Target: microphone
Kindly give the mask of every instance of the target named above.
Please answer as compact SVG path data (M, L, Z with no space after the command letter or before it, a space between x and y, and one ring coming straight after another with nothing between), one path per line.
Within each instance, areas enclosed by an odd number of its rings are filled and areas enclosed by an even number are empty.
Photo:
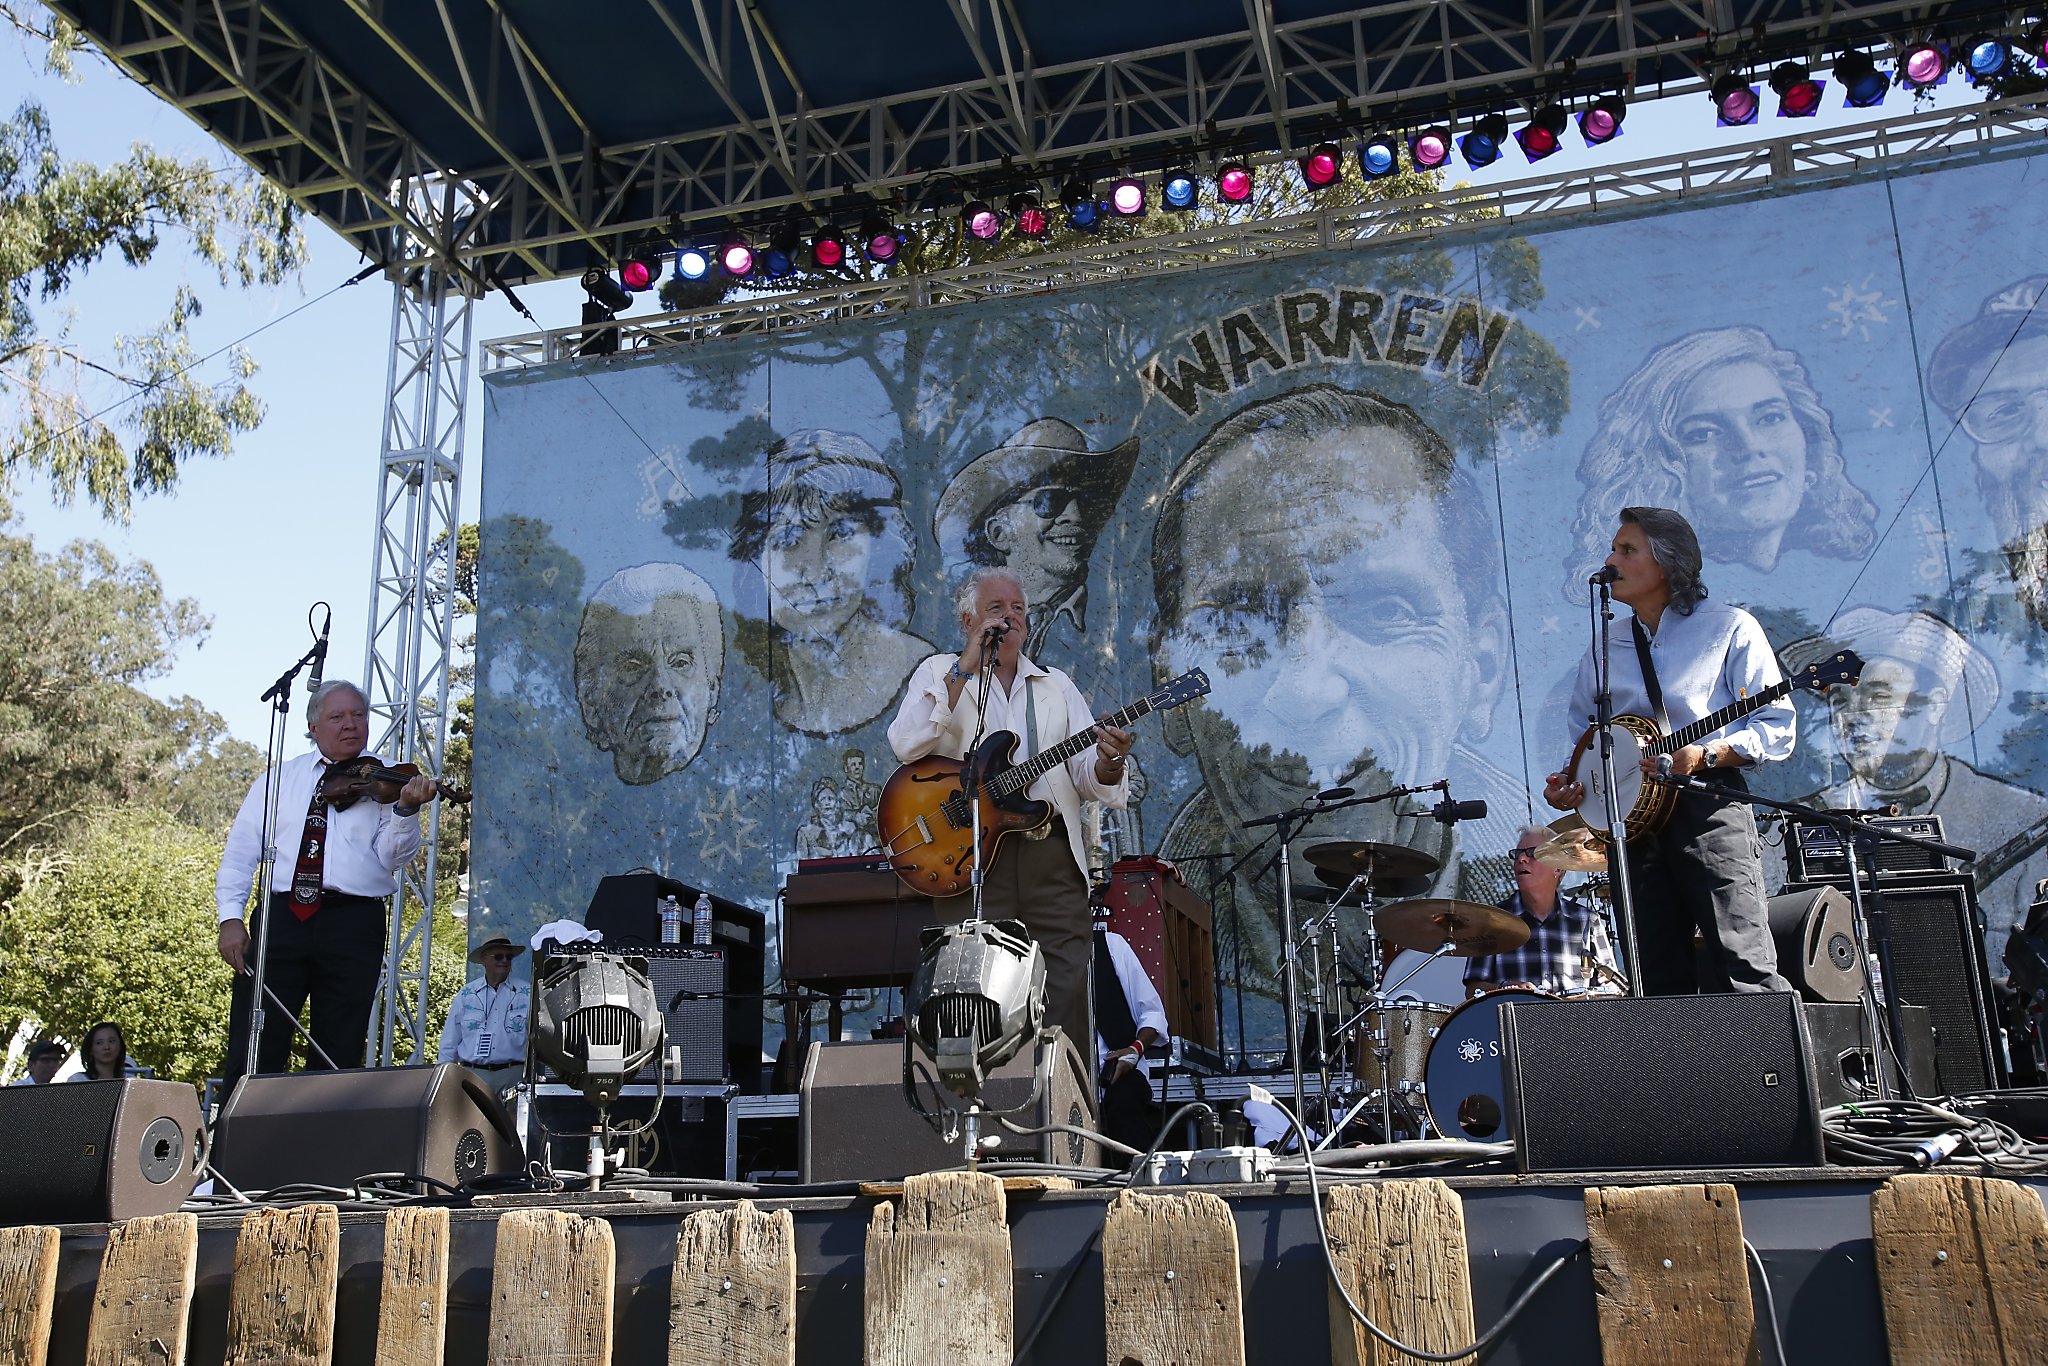
M1611 583L1617 580L1619 576L1618 572L1613 566L1604 566L1588 578L1589 584L1598 585Z
M324 672L324 664L328 650L331 621L331 609L328 609L314 650L307 691L309 698L318 693L322 683ZM324 608L326 604L317 604Z
M1356 794L1354 788L1340 786L1318 792L1317 799L1324 801L1335 801L1349 798Z
M985 638L1000 639L1010 631L1011 627L1007 621L999 621L990 624L984 631Z
M1425 813L1410 813L1416 815L1426 815L1447 826L1462 820L1484 819L1488 813L1487 803L1483 800L1453 801L1448 796Z
M1668 778L1672 775L1673 767L1673 757L1667 753L1657 756L1656 765L1657 775L1661 778Z

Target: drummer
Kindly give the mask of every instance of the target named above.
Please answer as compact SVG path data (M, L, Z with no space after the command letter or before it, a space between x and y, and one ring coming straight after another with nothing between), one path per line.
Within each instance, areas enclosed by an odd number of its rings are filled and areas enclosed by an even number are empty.
M1468 997L1508 987L1536 990L1559 995L1619 994L1622 982L1605 922L1595 906L1578 897L1559 894L1563 869L1583 857L1596 857L1540 825L1523 826L1510 857L1517 890L1496 905L1521 919L1530 931L1526 943L1500 954L1470 958L1464 970Z

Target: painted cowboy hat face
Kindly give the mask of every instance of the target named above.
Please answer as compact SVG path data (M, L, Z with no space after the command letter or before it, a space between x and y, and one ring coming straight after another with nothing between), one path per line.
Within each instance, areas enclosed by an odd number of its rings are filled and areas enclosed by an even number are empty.
M1043 418L1026 425L999 446L976 457L955 476L940 497L933 527L948 566L989 563L1067 585L1079 580L1096 539L1129 481L1138 451L1135 437L1106 450L1092 450L1080 429L1058 418ZM1047 584L1025 583L1033 602L1047 601Z

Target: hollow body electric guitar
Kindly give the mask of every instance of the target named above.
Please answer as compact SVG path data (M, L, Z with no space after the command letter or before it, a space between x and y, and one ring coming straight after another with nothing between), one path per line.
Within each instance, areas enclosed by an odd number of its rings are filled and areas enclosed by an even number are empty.
M981 807L982 866L991 866L1002 837L1043 827L1053 816L1053 804L1026 796L1034 780L1096 743L1095 726L1126 727L1151 712L1172 709L1210 692L1210 682L1198 668L1185 673L1157 691L1018 764L1012 762L1019 738L1010 731L993 731L964 760L930 755L903 765L885 783L877 805L880 841L902 882L913 891L936 899L968 892L972 875L974 801Z
M1797 687L1820 693L1835 685L1856 685L1864 662L1851 651L1844 651L1812 664L1754 696L1741 699L1667 735L1651 719L1630 713L1613 717L1614 801L1610 807L1596 744L1598 726L1588 726L1577 742L1565 770L1573 780L1583 783L1586 795L1578 810L1590 827L1603 830L1611 826L1610 810L1623 814L1625 838L1631 842L1661 829L1675 807L1678 794L1676 789L1645 781L1639 765L1643 758L1673 753L1790 694Z

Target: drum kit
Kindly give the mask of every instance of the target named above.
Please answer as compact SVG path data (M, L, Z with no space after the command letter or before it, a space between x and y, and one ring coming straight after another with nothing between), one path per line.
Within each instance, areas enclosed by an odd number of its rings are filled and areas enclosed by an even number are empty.
M1313 845L1303 853L1322 885L1343 890L1314 896L1330 905L1303 927L1310 1025L1325 1036L1303 1042L1318 1058L1330 1136L1377 1110L1378 1136L1387 1141L1435 1134L1483 1142L1508 1139L1500 1063L1501 1007L1512 1000L1558 999L1555 994L1516 985L1466 999L1462 960L1507 952L1528 941L1529 928L1521 918L1501 908L1454 899L1417 896L1440 865L1431 854L1406 847L1361 840ZM1330 1032L1324 1004L1337 991L1334 931L1339 910L1355 891L1364 914L1367 980L1351 1014ZM1589 873L1606 869L1606 848L1584 831L1566 831L1538 848L1538 861L1566 871ZM1350 1089L1343 1091L1329 1069L1331 1058L1351 1060ZM1605 878L1588 878L1573 894L1605 899ZM1314 894L1297 889L1297 900Z

